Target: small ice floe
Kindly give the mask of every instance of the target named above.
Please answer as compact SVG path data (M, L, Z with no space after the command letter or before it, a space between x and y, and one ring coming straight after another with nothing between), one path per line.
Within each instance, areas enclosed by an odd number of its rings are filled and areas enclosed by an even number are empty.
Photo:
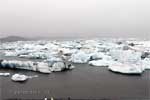
M29 76L21 74L16 74L12 75L11 79L14 81L19 82L23 82L29 79L34 78L39 76L37 75Z
M139 66L135 64L127 64L119 63L120 62L116 63L115 65L115 63L109 66L108 69L114 72L117 72L125 74L141 74L144 70L145 69L141 66Z
M10 76L10 73L0 73L0 76Z
M28 78L28 76L19 74L14 74L11 78L13 81L22 82L27 80Z

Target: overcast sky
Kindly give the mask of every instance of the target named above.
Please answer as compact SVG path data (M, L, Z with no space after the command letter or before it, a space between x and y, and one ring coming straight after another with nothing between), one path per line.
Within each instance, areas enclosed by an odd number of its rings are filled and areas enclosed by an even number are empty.
M150 37L150 0L0 0L0 37L4 36L13 35L26 36L30 37L39 36L47 36L51 37L53 36L58 37L65 36L83 36L87 37L94 36L108 36L117 37L115 36L124 37Z

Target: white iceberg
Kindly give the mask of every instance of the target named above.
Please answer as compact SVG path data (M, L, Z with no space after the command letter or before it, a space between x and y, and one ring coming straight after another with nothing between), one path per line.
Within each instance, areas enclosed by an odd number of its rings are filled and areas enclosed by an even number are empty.
M19 74L15 74L10 78L14 81L22 82L27 80L28 78L28 76Z
M108 68L110 70L114 72L117 72L125 74L140 74L145 70L141 67L143 66L138 66L135 64L127 64L119 63L118 61L118 63L110 65Z
M53 71L60 71L73 69L75 67L66 64L66 63L62 61L50 62L50 65L49 62L38 62L24 61L18 61L14 60L10 61L6 60L2 60L4 61L1 61L0 66L3 68L13 68L22 69L36 71L43 73L48 73L48 74L52 72Z

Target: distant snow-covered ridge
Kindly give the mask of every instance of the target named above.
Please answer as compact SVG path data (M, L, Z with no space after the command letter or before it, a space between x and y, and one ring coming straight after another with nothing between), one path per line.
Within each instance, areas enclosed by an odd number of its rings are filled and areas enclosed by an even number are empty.
M29 69L35 71L35 69L39 68L38 71L42 71L46 73L50 73L52 70L50 66L55 66L54 70L60 71L62 67L60 66L66 66L62 64L65 63L87 63L93 66L107 66L109 70L122 73L128 73L132 74L136 73L140 73L144 72L145 69L150 69L150 41L143 41L134 39L134 40L128 39L130 40L118 39L95 39L87 40L83 39L85 40L54 41L46 41L42 40L36 41L20 41L16 42L2 43L0 46L0 50L3 50L5 56L12 56L29 59L40 59L43 61L41 62L36 62L36 68L33 62L13 61L3 61L2 64L4 66L8 64L11 69L11 66L15 66L17 68ZM60 62L62 63L57 63Z

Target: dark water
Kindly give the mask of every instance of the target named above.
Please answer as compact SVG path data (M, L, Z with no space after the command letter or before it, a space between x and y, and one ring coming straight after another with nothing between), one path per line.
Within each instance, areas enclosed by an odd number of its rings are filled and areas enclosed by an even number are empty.
M19 98L26 99L30 99L32 98L37 99L41 99L45 97L50 98L50 97L59 98L68 98L68 97L76 99L90 99L111 100L149 100L150 98L150 71L146 71L141 75L133 75L135 76L118 74L108 71L109 70L105 67L93 67L88 65L82 64L75 64L76 68L74 70L65 72L58 72L50 74L43 74L35 72L19 70L7 70L9 72L12 74L15 73L23 73L27 75L39 75L39 77L37 78L30 79L24 83L20 83L11 81L10 77L0 77L1 99ZM3 69L0 69L0 72L5 72L7 71Z

